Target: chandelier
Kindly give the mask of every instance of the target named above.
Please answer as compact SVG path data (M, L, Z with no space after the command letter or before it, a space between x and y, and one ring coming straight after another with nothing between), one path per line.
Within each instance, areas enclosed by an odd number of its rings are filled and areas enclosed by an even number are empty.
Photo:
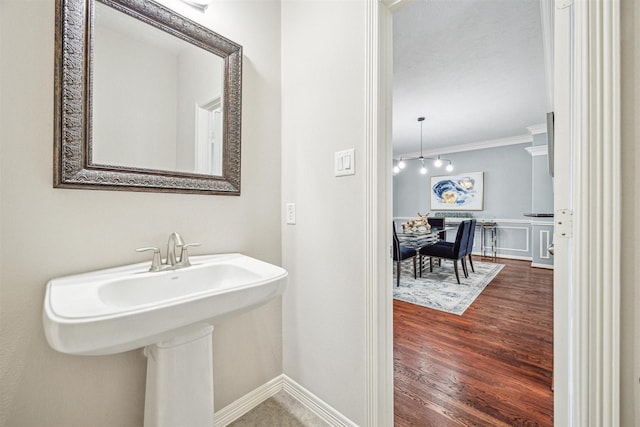
M440 168L444 162L449 162L445 168L447 172L453 171L452 161L448 159L441 158L440 156L434 157L423 157L423 123L426 117L420 117L416 120L420 123L420 157L414 157L404 158L401 156L397 164L393 168L394 175L396 174L406 167L406 161L419 160L421 163L420 173L424 175L428 171L425 164L425 160L434 160L433 164L436 168Z

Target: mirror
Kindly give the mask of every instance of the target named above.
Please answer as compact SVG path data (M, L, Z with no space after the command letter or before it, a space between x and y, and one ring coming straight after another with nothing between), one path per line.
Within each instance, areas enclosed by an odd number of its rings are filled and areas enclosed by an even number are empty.
M240 46L152 1L145 0L57 0L55 126L54 187L113 189L119 190L187 192L240 195L241 60L243 51Z

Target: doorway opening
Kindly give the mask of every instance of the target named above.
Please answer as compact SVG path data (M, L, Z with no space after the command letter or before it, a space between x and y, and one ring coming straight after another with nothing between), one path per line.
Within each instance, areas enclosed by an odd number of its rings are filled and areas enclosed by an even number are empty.
M553 425L552 361L553 357L553 271L544 269L553 265L553 259L547 250L553 235L553 186L547 167L546 114L552 104L546 67L539 1L519 2L509 11L507 3L468 1L454 2L414 2L396 12L394 21L394 112L393 123L394 159L419 158L414 167L408 166L394 177L393 218L397 227L419 215L436 213L452 223L470 217L497 225L497 236L491 248L505 268L480 295L467 312L458 317L394 300L394 316L396 425L411 424L412 418L434 420L434 425L455 419L487 425L512 425L515 419L531 421L539 425ZM426 165L423 157L445 156L455 164L455 175L483 172L485 190L479 212L453 208L434 212L433 180L448 174L429 164L424 178L418 171ZM407 125L423 114L426 118L425 137L431 144L424 153L421 136ZM415 22L422 23L416 27L432 31L422 43L410 28ZM523 383L541 400L536 402L515 392ZM475 255L486 254L483 229L474 248ZM515 51L497 66L490 61L515 45ZM528 75L525 86L515 75L524 68ZM499 86L491 86L491 74L497 75ZM421 401L424 405L402 405L403 399L409 402ZM521 18L523 14L532 14L537 19L531 21ZM396 94L410 100L397 105ZM426 77L425 83L412 76L411 72ZM487 27L488 31L481 35L474 31ZM489 258L477 258L481 262L496 262ZM463 128L464 132L450 132L452 128ZM522 90L509 89L511 83ZM396 62L404 59L408 66ZM546 215L528 217L524 214Z

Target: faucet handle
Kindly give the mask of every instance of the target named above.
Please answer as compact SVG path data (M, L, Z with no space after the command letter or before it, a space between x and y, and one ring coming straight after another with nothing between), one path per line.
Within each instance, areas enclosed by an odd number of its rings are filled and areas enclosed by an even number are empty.
M179 265L182 267L186 267L191 265L189 259L188 252L188 248L191 247L200 246L200 243L189 243L181 246L181 252Z
M154 272L162 270L162 262L161 258L160 249L155 247L143 247L141 248L137 248L136 251L139 252L153 251L153 256L150 269L148 270Z

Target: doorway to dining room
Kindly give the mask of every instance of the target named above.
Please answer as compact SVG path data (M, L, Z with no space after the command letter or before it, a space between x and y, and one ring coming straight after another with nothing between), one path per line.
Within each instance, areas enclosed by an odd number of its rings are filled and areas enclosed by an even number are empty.
M474 262L505 264L505 267L461 316L394 300L394 369L397 425L411 425L412 418L484 425L512 425L513 420L530 420L541 425L553 425L552 361L553 343L553 258L547 251L553 235L553 192L547 164L546 112L551 104L540 5L540 1L514 2L463 0L455 2L416 1L394 13L394 104L393 129L394 161L404 160L406 167L393 177L393 217L397 226L427 212L445 217L450 224L471 217L496 224L497 239L488 246L484 229L476 233ZM446 176L466 176L473 172L482 172L481 209L434 209L433 180ZM496 390L510 390L529 381L538 402L509 391L503 397ZM453 163L453 174L437 168L432 162L441 158ZM426 116L423 135L415 123L417 116ZM498 258L477 256L495 253ZM538 325L534 333L529 322ZM532 405L541 409L532 414ZM420 173L426 162L427 173ZM418 400L422 405L407 405ZM547 214L533 217L524 214ZM517 341L527 335L525 342Z

